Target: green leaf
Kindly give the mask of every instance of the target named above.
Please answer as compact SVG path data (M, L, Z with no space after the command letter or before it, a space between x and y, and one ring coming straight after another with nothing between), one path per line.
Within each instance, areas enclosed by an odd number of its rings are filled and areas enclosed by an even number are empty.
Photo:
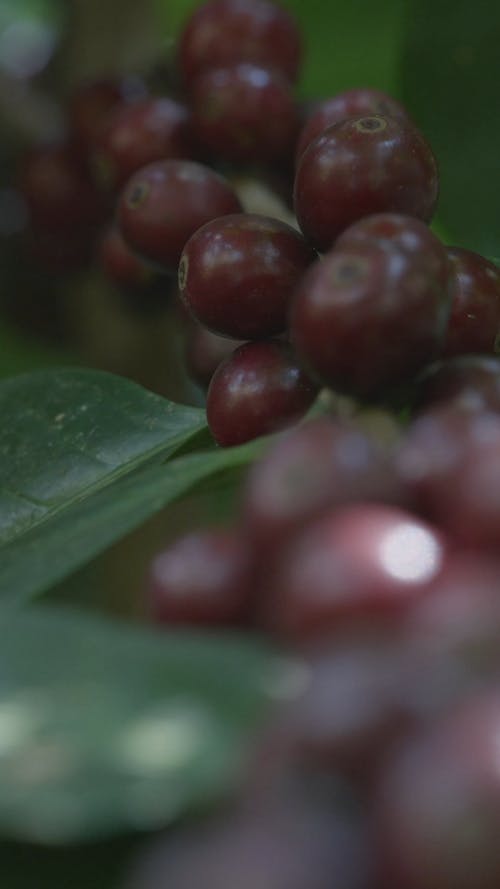
M306 97L323 97L353 86L375 86L396 94L398 89L397 79L400 43L406 4L404 0L385 0L376 4L369 0L353 0L348 4L333 1L327 4L324 0L288 0L282 4L289 8L297 18L304 37L306 51L302 78L299 86L301 94ZM175 38L191 10L199 5L199 0L157 0L158 20L166 34Z
M167 505L194 488L200 481L247 464L265 447L266 440L262 439L241 447L189 455L170 462L166 465L147 467L78 502L73 502L61 511L56 511L43 522L26 527L0 548L0 600L3 606L15 606L43 592L81 567Z
M441 171L441 192L439 215L453 243L486 254L498 255L500 244L500 177L498 173L498 159L500 155L500 119L498 115L498 34L500 30L500 7L496 0L486 0L479 10L467 0L411 0L406 18L408 29L402 65L403 95L410 110L429 139L437 155Z
M3 836L56 845L128 831L150 829L168 824L194 808L205 807L226 792L238 778L252 729L256 728L272 698L268 690L287 677L281 659L275 659L257 643L239 636L156 632L49 608L28 610L0 621L0 831Z
M56 516L64 522L64 512L121 477L149 463L163 459L173 452L205 426L204 411L173 404L124 379L92 370L57 369L24 375L0 383L0 412L3 420L0 432L0 545L5 545L44 525Z

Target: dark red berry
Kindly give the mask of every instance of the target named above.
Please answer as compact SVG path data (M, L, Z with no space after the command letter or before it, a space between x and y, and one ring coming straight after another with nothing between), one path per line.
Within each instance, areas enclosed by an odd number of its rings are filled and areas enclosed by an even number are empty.
M183 160L168 160L151 164L138 171L130 180L121 195L118 207L119 224L125 240L140 253L169 271L175 272L183 249L187 241L198 228L216 217L241 212L241 205L235 193L226 180L207 167L194 162Z
M500 269L480 255L461 248L448 248L450 271L451 311L443 355L448 356L460 355L466 353L491 353L500 351Z
M213 625L239 624L249 617L252 588L252 567L248 548L243 537L235 530L215 529L191 533L176 540L154 558L149 571L148 590L151 611L155 620L164 624Z
M439 353L448 317L449 301L438 272L434 247L413 254L386 240L367 242L348 244L335 249L311 266L298 285L292 305L290 335L300 357L313 375L333 388L361 397L379 396L386 389L409 380Z
M401 488L390 466L388 456L378 444L350 422L319 418L303 424L283 434L252 467L247 478L243 501L243 515L251 538L256 542L259 552L275 550L284 543L291 534L324 511L332 507L358 501L396 502L402 498Z
M185 360L187 370L191 378L203 388L207 388L217 367L227 358L231 355L234 350L243 343L239 340L235 340L215 334L200 325L192 323L186 333L185 350Z
M436 160L428 143L412 124L381 115L347 119L328 128L307 147L302 156L297 169L294 190L294 204L298 221L303 232L319 250L327 250L346 227L363 217L374 213L393 212L415 216L427 222L432 218L438 195L438 174Z
M409 428L397 454L397 465L400 476L418 502L421 511L445 528L457 541L469 545L497 550L500 543L500 418L497 414L480 411L474 406L470 409L464 404L452 404L422 413Z
M297 24L288 11L278 4L267 0L210 0L198 8L189 18L180 39L179 54L179 65L185 81L189 83L201 71L211 68L232 65L242 62L249 62L267 67L274 67L281 71L292 81L296 79L301 58L301 37Z
M500 847L498 841L500 826L500 771L498 767L498 741L500 730L500 697L494 692L469 699L431 728L408 743L389 761L380 781L375 810L375 827L379 841L384 873L381 885L384 889L403 886L407 889L496 889L500 883Z
M433 528L406 511L377 504L357 504L326 514L305 528L282 550L267 591L267 618L276 631L286 637L301 641L335 636L349 624L399 617L425 592L442 567L445 550L440 534Z
M450 272L447 250L440 240L433 234L427 225L417 218L403 214L393 213L378 213L360 219L344 230L335 243L335 250L362 244L386 242L393 245L418 261L425 262L426 273L434 277L444 291L448 288Z
M362 116L381 115L395 118L408 123L408 115L405 109L397 100L378 89L370 88L353 88L319 102L313 107L305 122L298 139L296 152L297 163L309 144L330 126L348 118L358 118Z
M472 409L500 412L500 358L483 355L462 355L432 364L419 380L417 400L419 408L424 408L439 404L453 403Z
M238 339L252 339L265 338L285 330L292 293L297 281L316 256L299 232L281 221L257 214L236 214L212 220L197 231L186 244L179 265L179 287L182 298L196 319L214 332Z
M237 445L288 426L305 414L316 397L317 389L301 368L288 344L273 340L246 344L240 347L225 361L220 365L212 378L207 396L207 419L210 430L217 443L223 446Z
M96 177L100 184L111 189L118 189L139 169L154 162L174 158L193 158L196 153L193 140L190 113L186 106L172 99L165 98L149 98L129 104L122 105L110 116L97 141L92 159Z
M233 161L251 161L260 162L275 161L290 155L296 136L298 122L296 106L289 83L280 72L250 64L245 63L223 68L213 68L200 74L192 84L192 102L195 132L201 144L217 157Z
M104 79L83 83L74 90L69 100L68 113L71 136L77 147L83 152L93 149L102 129L111 113L120 105L139 100L144 97L146 90L145 86L139 78L131 77Z

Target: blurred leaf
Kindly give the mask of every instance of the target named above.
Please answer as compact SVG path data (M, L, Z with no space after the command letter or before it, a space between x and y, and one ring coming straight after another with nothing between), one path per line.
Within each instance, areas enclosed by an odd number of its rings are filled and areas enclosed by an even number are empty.
M57 0L0 0L0 69L15 77L30 77L39 73L48 62L55 48L61 33L65 17L65 4Z
M96 838L123 831L144 830L168 824L193 808L204 807L223 795L237 778L250 740L249 731L256 727L271 697L266 688L282 675L283 663L274 661L260 645L242 637L204 634L160 633L48 608L28 610L0 622L0 832L5 836L53 845Z
M295 14L304 36L306 54L299 92L305 97L323 97L347 88L367 85L383 89L398 94L397 74L406 0L385 0L376 4L369 0L352 0L349 4L319 0L286 0L283 4ZM159 20L166 35L175 38L191 10L200 5L199 0L156 0Z
M171 461L167 465L146 467L96 493L88 490L82 500L68 502L61 510L52 512L44 521L28 524L0 548L0 598L2 605L16 605L45 591L94 558L174 500L195 488L198 483L210 477L249 463L265 445L264 439L243 447L190 455Z
M487 0L478 8L466 0L410 0L407 18L407 36L402 68L404 98L432 144L440 163L442 184L439 212L444 225L454 243L482 253L498 255L500 244L500 177L498 173L498 159L500 155L500 127L498 91L500 14L500 6L496 0Z

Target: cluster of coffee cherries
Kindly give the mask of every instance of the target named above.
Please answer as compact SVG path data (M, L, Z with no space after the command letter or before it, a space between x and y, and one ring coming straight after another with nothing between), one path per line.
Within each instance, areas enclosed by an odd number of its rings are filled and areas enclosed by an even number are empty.
M289 698L276 705L246 765L237 797L210 819L160 839L140 859L126 889L250 886L254 889L493 889L500 885L500 762L500 362L494 356L451 357L433 368L422 383L414 415L404 429L374 409L349 416L315 416L277 434L248 472L233 525L197 529L170 542L151 562L146 587L150 619L171 631L179 627L260 633L291 658L290 672L275 693Z
M431 148L400 103L376 89L353 89L304 107L292 93L301 60L301 36L296 23L284 8L267 0L210 0L192 13L181 35L176 57L175 96L152 96L136 77L84 85L68 99L68 132L63 144L37 149L24 159L19 182L31 216L32 249L62 267L72 267L96 252L105 275L135 302L165 303L176 280L184 315L186 364L192 376L207 389L207 421L218 445L235 445L294 423L307 412L322 386L364 401L385 399L415 380L431 361L443 356L494 351L500 320L500 275L494 264L462 248L446 248L428 228L438 199L438 170ZM261 212L259 202L237 187L248 168L281 189L280 213Z

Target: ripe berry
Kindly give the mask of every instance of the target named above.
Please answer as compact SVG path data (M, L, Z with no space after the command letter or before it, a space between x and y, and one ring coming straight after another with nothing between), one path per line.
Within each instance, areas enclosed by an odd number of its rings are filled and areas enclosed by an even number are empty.
M361 244L386 242L393 245L424 265L427 274L434 277L444 291L448 289L450 272L447 250L441 242L421 220L404 214L392 213L378 213L360 219L344 230L335 243L335 250Z
M246 344L240 347L225 361L220 365L212 378L207 395L207 423L218 445L229 446L240 444L262 435L273 432L290 425L304 415L316 397L317 389L301 368L288 344L273 340Z
M401 488L389 464L388 456L378 444L350 422L320 418L301 425L283 434L251 468L246 482L243 501L243 515L251 539L255 541L260 552L275 550L284 543L290 535L327 509L352 502L374 500L382 502L399 502L402 496Z
M234 65L244 61L268 67L272 66L281 71L292 81L296 79L301 58L301 36L297 25L290 13L276 3L265 0L210 0L194 11L187 22L180 39L179 52L179 65L185 81L189 84L198 73L209 68Z
M496 414L470 409L464 404L452 405L423 412L409 428L398 452L397 467L401 478L416 498L422 512L438 523L454 538L462 544L496 550L500 543L500 417Z
M176 540L154 558L149 571L148 594L152 615L157 622L168 624L210 625L237 624L248 618L252 586L252 567L248 548L242 536L231 530L215 529L191 533Z
M435 363L426 370L419 381L417 397L419 407L424 408L443 403L452 403L480 411L500 412L500 359L492 356L480 355L463 355Z
M265 162L286 158L293 146L297 130L297 111L289 83L280 72L250 64L245 63L223 68L213 68L198 75L192 86L192 103L195 132L201 144L217 157L233 161L246 161Z
M120 105L136 101L144 97L146 90L145 86L140 79L133 77L127 77L119 79L104 79L83 83L74 90L69 100L68 113L70 129L73 141L80 150L87 152L94 147L102 129L111 113Z
M442 568L445 552L441 534L406 511L377 504L358 504L328 513L306 527L283 549L270 581L268 590L267 619L277 632L295 640L310 640L333 637L350 624L399 617L424 593Z
M292 303L290 335L300 357L313 375L335 389L361 397L378 396L388 388L409 380L439 353L446 325L449 308L448 296L436 272L436 259L434 247L411 254L391 241L368 241L340 246L312 265L299 283Z
M429 145L413 125L381 115L344 120L328 128L308 146L301 158L297 170L294 189L294 201L297 218L303 232L319 250L327 250L345 228L362 217L378 212L395 212L417 217L427 222L432 218L438 195L438 174L436 161Z
M451 311L443 355L452 356L467 353L492 353L500 350L500 271L495 265L476 253L460 248L448 248L450 271Z
M151 164L138 171L130 180L121 195L118 207L118 217L121 230L126 241L136 250L168 271L175 272L184 246L192 234L201 226L215 217L240 212L241 208L239 200L227 181L208 167L187 160L167 160Z
M116 189L124 185L133 173L150 163L171 158L193 158L196 153L193 140L190 111L182 103L166 98L149 98L129 104L120 106L111 114L96 143L92 160L97 180L102 185L110 189Z
M256 214L235 214L212 220L197 231L185 245L179 267L179 287L182 298L196 319L214 332L238 339L264 338L281 332L285 329L292 292L297 280L316 256L299 232L279 220Z
M407 112L399 102L380 90L372 88L356 88L347 90L332 97L321 101L315 105L308 116L299 136L296 151L296 158L297 164L305 150L312 141L320 135L330 126L348 118L358 118L362 116L381 115L400 119L403 123L409 120Z

